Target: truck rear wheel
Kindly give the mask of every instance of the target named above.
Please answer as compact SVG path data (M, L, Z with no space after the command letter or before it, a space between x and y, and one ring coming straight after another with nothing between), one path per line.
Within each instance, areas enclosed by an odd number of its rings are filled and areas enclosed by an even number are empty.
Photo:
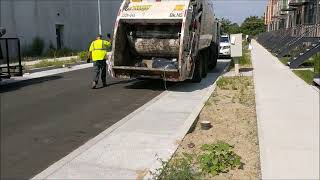
M201 82L202 78L202 74L203 66L202 64L203 60L201 57L201 53L199 52L196 59L194 72L193 75L192 82L196 82L197 83Z
M210 54L208 49L204 50L203 50L201 54L202 54L202 55L201 59L203 60L202 67L203 67L202 74L202 78L205 78L207 76L208 70L208 65L209 65L208 63L210 59L209 58L210 55L208 54Z
M210 49L209 61L210 61L209 65L209 69L214 69L216 66L217 65L218 53L217 47L215 45L211 44Z

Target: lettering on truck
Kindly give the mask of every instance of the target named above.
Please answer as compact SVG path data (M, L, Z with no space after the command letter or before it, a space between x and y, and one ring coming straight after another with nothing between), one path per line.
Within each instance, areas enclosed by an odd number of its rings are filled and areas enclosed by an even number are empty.
M183 17L183 13L180 11L183 11L185 6L186 5L176 5L174 9L170 14L170 17Z
M145 11L149 10L152 6L153 5L134 5L136 6L131 6L124 10L127 11Z
M136 16L134 12L132 11L145 11L149 10L152 6L153 5L134 5L136 6L131 6L125 9L125 11L122 15L122 17L127 17L134 18Z

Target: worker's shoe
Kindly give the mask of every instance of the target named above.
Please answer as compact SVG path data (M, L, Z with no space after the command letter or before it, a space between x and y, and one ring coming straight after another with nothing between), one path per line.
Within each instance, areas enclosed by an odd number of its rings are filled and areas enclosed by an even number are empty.
M103 84L103 87L107 87L108 85L105 81Z
M97 84L95 81L93 81L91 87L93 89L95 89Z

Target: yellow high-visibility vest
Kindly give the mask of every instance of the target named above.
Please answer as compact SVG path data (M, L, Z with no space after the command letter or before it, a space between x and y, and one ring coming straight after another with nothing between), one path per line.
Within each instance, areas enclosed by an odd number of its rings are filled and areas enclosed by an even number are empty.
M89 51L90 51L92 55L92 59L93 61L102 60L106 59L107 51L107 49L111 47L111 43L108 41L99 39L94 41L93 41L90 46Z

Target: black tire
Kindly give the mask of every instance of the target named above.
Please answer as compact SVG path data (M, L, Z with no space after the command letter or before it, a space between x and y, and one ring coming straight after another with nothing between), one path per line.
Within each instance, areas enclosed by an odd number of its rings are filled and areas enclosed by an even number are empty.
M216 46L212 44L211 44L210 48L209 63L210 61L209 65L209 69L211 70L215 68L217 64L218 56L218 51Z
M201 53L199 52L196 58L195 67L193 75L192 82L200 83L202 79L202 71L203 67L202 66L202 62Z
M202 74L202 78L205 78L207 75L208 71L208 67L209 55L210 57L208 49L205 50L203 50L201 54L202 54L201 57L202 61L203 59L202 68L203 66Z

